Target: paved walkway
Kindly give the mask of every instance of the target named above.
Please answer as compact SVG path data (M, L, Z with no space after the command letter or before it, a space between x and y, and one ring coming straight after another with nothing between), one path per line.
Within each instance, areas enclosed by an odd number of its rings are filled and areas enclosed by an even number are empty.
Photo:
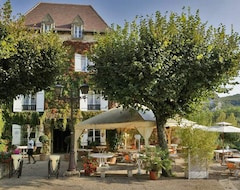
M226 173L229 172L222 167L216 164L211 167L209 179L205 179L189 180L185 178L183 173L184 172L180 171L179 165L175 165L173 173L175 174L175 177L168 178L162 177L158 180L149 180L148 175L144 174L139 175L136 170L132 173L134 173L133 177L127 177L127 175L122 173L107 174L105 179L98 176L86 176L82 175L79 177L67 177L62 174L67 170L68 166L68 162L64 161L61 161L60 175L58 179L54 176L48 179L47 165L47 161L39 161L35 164L26 164L28 160L24 160L22 175L19 179L16 175L11 178L6 177L0 180L0 189L9 190L34 190L39 188L42 190L112 190L121 190L125 189L132 190L176 190L174 189L181 190L240 190L240 178L231 177Z

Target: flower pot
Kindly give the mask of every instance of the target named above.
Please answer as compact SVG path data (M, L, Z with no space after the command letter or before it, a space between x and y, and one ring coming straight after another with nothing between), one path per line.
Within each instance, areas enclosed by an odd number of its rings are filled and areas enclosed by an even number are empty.
M87 176L93 176L94 174L94 172L88 170L84 170L84 175Z
M150 171L149 175L151 180L155 180L159 178L159 172L157 171Z

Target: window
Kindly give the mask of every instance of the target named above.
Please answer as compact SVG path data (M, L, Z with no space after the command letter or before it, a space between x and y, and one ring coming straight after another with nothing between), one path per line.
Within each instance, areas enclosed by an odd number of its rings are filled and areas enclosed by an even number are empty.
M88 143L90 143L94 142L98 144L100 144L100 130L94 129L89 129L88 132Z
M83 38L83 22L80 16L78 15L73 19L72 26L72 30L71 28L72 32L72 37L76 39Z
M80 26L74 25L74 31L73 38L82 38L82 32L83 34L82 28L84 27Z
M23 105L22 104L23 110L30 110L28 111L32 110L36 110L36 96L34 95L30 95L28 96L24 96Z
M99 94L97 94L89 92L88 97L88 110L99 110L101 109L100 104L101 106L101 100L100 102L101 95Z
M94 63L90 62L88 58L86 57L88 56L77 54L75 54L75 72L79 72L79 71L83 72L87 72L88 70L88 66L93 64Z
M47 14L47 16L46 14L42 21L42 32L48 32L54 28L54 21L50 15L51 14Z
M46 24L44 23L42 24L43 32L49 32L51 29L51 24Z

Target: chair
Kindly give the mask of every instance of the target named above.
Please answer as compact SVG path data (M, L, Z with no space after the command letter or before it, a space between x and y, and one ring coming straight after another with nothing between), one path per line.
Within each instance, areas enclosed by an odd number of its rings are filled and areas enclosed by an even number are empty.
M235 168L237 168L235 164L230 162L226 162L227 168L228 169L229 169L231 175L235 172L233 171L237 169Z
M116 162L117 158L115 156L111 158L110 159L107 163L110 165L112 165L116 164Z

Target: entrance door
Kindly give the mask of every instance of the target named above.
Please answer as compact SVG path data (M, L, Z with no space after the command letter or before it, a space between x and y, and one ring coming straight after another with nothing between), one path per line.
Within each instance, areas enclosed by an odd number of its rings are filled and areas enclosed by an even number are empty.
M53 153L67 153L68 148L69 150L68 144L64 141L66 137L68 137L70 134L70 130L69 132L68 128L64 131L58 129L54 129L53 132Z

